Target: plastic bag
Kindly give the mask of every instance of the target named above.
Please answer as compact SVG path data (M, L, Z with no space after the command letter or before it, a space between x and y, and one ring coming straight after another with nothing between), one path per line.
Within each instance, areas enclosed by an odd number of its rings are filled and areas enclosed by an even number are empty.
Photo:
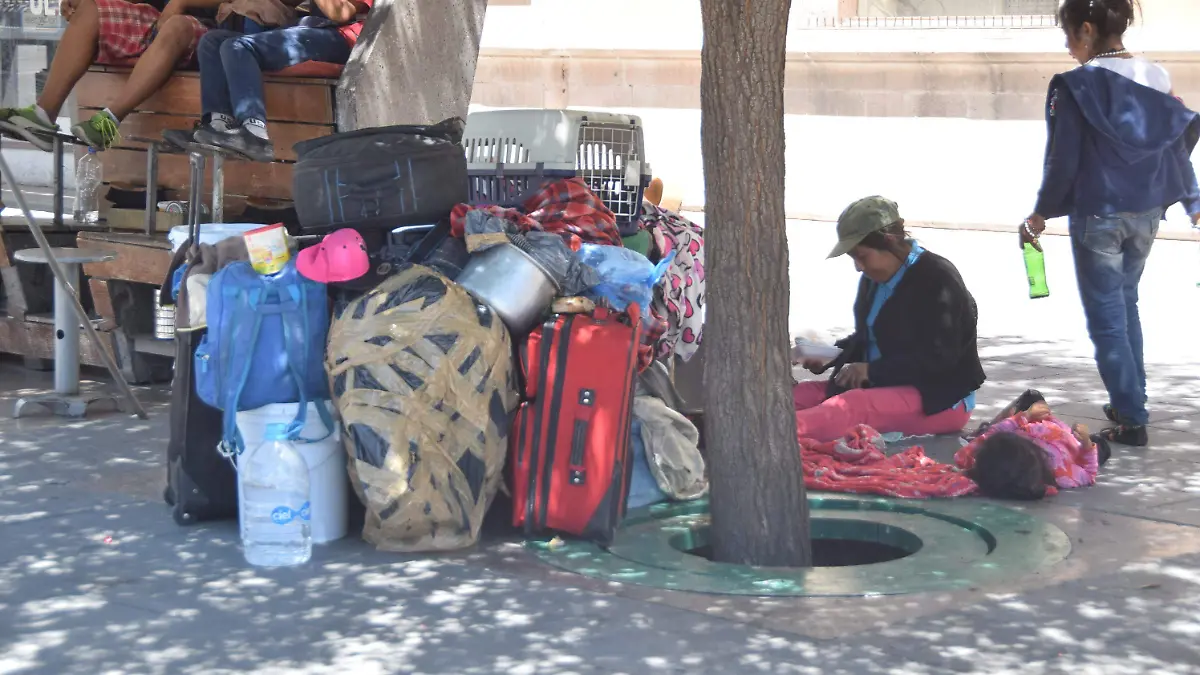
M577 256L583 264L595 270L600 280L587 294L592 299L602 301L616 311L624 311L631 302L635 302L642 308L650 307L653 297L653 291L674 258L676 253L672 252L656 265L643 255L627 248L606 245L582 244Z

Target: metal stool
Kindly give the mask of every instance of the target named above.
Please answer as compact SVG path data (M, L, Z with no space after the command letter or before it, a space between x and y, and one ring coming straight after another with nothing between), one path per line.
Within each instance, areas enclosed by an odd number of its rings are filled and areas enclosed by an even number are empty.
M120 403L116 395L99 393L80 396L79 369L79 345L81 324L72 305L79 282L80 265L88 263L108 262L117 258L116 253L76 248L53 248L52 252L67 280L56 279L54 290L54 324L55 330L54 393L19 398L15 404L14 418L22 417L29 405L39 405L60 416L79 418L86 416L88 406L100 400L111 400L119 409ZM18 250L13 256L17 261L38 264L50 264L42 248ZM95 346L103 350L102 345Z

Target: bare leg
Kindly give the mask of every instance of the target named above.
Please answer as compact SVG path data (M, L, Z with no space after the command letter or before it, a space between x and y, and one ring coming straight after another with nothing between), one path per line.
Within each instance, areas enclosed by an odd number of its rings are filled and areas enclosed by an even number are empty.
M93 63L97 52L99 25L98 10L93 0L80 0L59 43L38 103L52 121L56 119L64 103L75 85Z
M108 108L118 120L123 119L140 104L155 93L167 82L192 43L194 36L194 26L189 17L178 15L172 17L162 26L151 44L138 60L116 101Z

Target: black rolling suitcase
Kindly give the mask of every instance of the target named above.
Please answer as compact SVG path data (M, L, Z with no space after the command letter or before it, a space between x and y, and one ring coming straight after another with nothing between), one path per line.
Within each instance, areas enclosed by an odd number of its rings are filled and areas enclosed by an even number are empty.
M300 142L294 146L297 157L293 177L293 196L301 231L306 234L324 234L343 227L355 228L371 243L369 233L377 231L379 245L391 230L401 226L434 224L446 218L455 205L467 201L468 189L466 158L461 142L465 124L460 118L453 118L433 126L394 126L363 129Z
M172 508L172 516L179 525L189 525L206 521L237 517L238 496L236 471L232 463L216 450L222 436L223 412L205 404L195 392L194 355L207 330L175 331L176 351L169 410L169 440L167 450L167 487L164 492L164 499ZM179 254L173 261L160 292L159 303L169 304L176 269L191 255ZM188 249L197 240L199 224L190 221L191 236L183 248Z
M170 436L167 451L168 485L165 495L167 503L173 507L172 516L180 526L206 521L237 517L237 478L233 464L217 451L223 428L222 412L205 404L196 393L193 366L194 351L207 331L176 332L176 362L170 402Z

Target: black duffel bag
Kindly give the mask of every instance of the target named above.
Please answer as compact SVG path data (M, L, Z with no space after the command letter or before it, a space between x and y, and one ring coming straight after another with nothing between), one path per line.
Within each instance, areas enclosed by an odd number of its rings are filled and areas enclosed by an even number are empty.
M307 234L322 234L345 227L352 227L364 233L372 229L389 230L406 225L436 223L446 218L455 205L467 201L468 185L465 154L461 144L465 124L461 118L452 118L433 126L395 126L363 129L300 142L294 146L297 157L293 182L293 197L301 231Z

